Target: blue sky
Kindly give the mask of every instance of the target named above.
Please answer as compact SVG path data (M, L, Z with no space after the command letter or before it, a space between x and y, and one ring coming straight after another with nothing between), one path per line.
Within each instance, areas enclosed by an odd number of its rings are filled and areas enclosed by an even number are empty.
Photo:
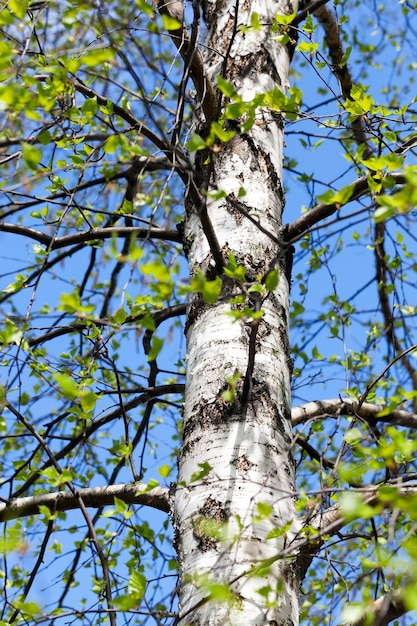
M374 276L373 252L368 246L371 240L372 217L359 217L354 226L335 222L329 229L333 236L318 230L314 235L317 248L329 244L329 248L322 256L323 264L319 271L308 274L308 260L297 243L293 274L292 299L304 306L309 323L305 340L301 338L306 331L293 327L290 334L294 346L307 343L305 350L309 358L307 366L298 359L294 365L302 369L302 376L295 381L294 403L321 398L336 397L345 388L359 382L352 375L339 365L327 363L329 355L341 355L350 349L357 350L363 345L371 322L379 317L374 304L376 296L373 285L365 289L353 301L352 296ZM297 181L295 174L286 170L284 180L288 192L284 220L289 222L299 216L302 206L310 207L312 194L322 193L331 182L336 189L354 180L358 175L344 157L339 143L326 141L311 150L301 143L307 137L297 133L312 132L327 137L327 128L317 128L314 121L305 120L287 124L286 147L286 158L296 157L300 163L297 169L310 173L320 182L307 184ZM404 91L409 82L409 74L393 76L390 66L393 56L407 52L405 42L403 49L383 48L380 31L373 26L366 27L366 20L373 8L356 7L350 14L365 31L364 37L375 42L377 62L383 66L383 70L366 67L368 75L365 79L363 69L353 57L353 77L371 85L373 93L391 89L391 82L400 83ZM167 412L158 409L153 414L151 435L158 444L158 450L147 449L145 454L146 478L159 478L158 467L164 463L171 463L172 441L178 415L175 409ZM59 279L51 282L40 283L35 307L46 302L53 307L59 298L62 288L72 291L71 280L79 281L89 260L89 252L69 259L59 265ZM22 238L1 233L0 238L2 264L0 288L4 288L25 265L32 254L32 243ZM359 310L365 309L366 313L352 317L352 325L344 327L344 336L332 338L325 323L317 323L319 316L332 305L323 303L325 296L338 293L340 300L355 304ZM295 60L295 69L303 75L294 80L304 92L304 107L320 116L334 114L334 104L330 103L324 107L319 105L325 96L317 93L317 88L325 84L311 67L299 68L299 60ZM61 576L64 558L57 558L53 553L48 555L36 587L35 597L49 602L51 590L50 583ZM176 361L184 355L185 347L183 332L181 327L170 330L170 342L161 355L160 368L173 371ZM121 357L124 364L134 370L146 365L141 349L140 338L131 333L131 339L124 344ZM137 519L146 518L154 529L159 529L165 517L143 508ZM371 351L375 375L384 367L384 351ZM26 290L15 300L21 312L25 310L31 296L31 290ZM52 408L50 399L37 404L38 417L46 417ZM120 429L112 429L101 441L104 450L110 440L121 436L123 429L120 423ZM71 512L68 516L74 526L83 527L83 519ZM121 285L128 281L133 269L129 264L122 275ZM144 559L155 567L155 575L160 567L150 552ZM324 70L324 80L331 82L333 90L338 88L329 71ZM52 349L57 357L66 344L65 338ZM309 289L306 294L300 294L300 283L305 279ZM120 480L131 480L131 473L127 470L120 475ZM75 588L71 601L76 605L80 592ZM415 291L412 284L404 295L404 301ZM366 238L356 241L351 235L356 231ZM312 352L315 345L323 358L313 357ZM76 535L69 534L64 543L70 545ZM359 207L353 206L342 211L343 216ZM139 408L132 412L133 421L139 418ZM309 334L317 328L321 331L311 340ZM134 288L140 294L141 284L139 278ZM163 373L159 378L159 383L171 376ZM18 558L26 560L29 568L30 554ZM98 475L94 481L102 485L103 478ZM411 100L412 94L405 93L405 101ZM337 243L339 226L342 242ZM410 240L411 249L415 251L415 243ZM388 97L381 92L381 101ZM173 476L160 482L168 483ZM176 192L180 197L181 191L177 187ZM137 380L142 382L140 371ZM163 328L171 326L168 321ZM84 584L84 575L80 579Z

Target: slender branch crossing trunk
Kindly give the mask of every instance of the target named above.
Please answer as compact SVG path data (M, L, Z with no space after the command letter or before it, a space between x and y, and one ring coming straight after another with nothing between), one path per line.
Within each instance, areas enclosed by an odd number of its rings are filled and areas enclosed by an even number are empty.
M294 501L294 469L291 453L290 390L288 324L289 280L279 243L281 237L283 200L282 177L283 119L279 113L264 107L257 109L255 122L249 132L241 132L242 119L231 122L229 129L236 130L234 139L212 146L207 166L207 153L202 155L196 169L207 173L202 189L221 189L228 195L220 199L208 198L207 209L226 262L230 251L247 272L242 283L223 276L223 294L214 305L206 305L196 298L190 301L186 333L188 355L183 440L179 462L179 481L175 499L174 520L180 569L180 625L222 625L226 624L292 626L298 623L298 585L290 576L291 566L279 556L296 532ZM274 15L293 13L297 3L284 0L260 0L248 3L228 0L208 0L204 6L207 29L202 50L210 76L222 75L246 102L277 87L285 92L288 83L289 53L271 34ZM213 270L213 260L195 207L187 212L186 237L191 275L202 269L208 276ZM262 296L247 294L243 305L227 303L227 296L243 292L267 273L273 266L280 269L277 289ZM264 313L258 323L249 316L237 321L225 314L242 306L256 308L256 298ZM221 395L235 375L236 384L234 399L228 402ZM260 28L240 29L250 25L253 13L258 13ZM245 188L246 195L239 197L240 188Z

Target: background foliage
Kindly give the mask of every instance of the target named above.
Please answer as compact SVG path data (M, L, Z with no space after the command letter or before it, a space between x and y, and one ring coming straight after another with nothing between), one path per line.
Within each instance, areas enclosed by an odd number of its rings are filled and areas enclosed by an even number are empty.
M194 132L196 99L168 30L176 27L144 0L35 2L11 0L1 3L0 76L0 239L1 395L1 500L55 491L137 481L168 486L175 478L185 364L183 329L188 286L181 227L184 191L193 173L193 158L186 146L199 147ZM284 24L278 34L296 45L292 66L291 109L287 111L285 161L286 219L295 249L292 292L291 335L294 360L293 404L341 396L385 406L387 415L398 408L414 412L417 405L416 341L416 243L415 94L416 22L414 2L377 3L342 0L328 6L336 20L344 50L336 63L325 27L301 8L291 30ZM167 514L116 500L113 506L62 513L43 508L40 515L5 522L1 543L2 622L99 623L107 620L104 594L110 591L122 623L172 623L175 609L176 562ZM299 423L293 449L298 467L299 512L323 510L341 499L352 524L323 545L304 584L303 624L334 624L345 601L370 600L391 589L412 589L417 577L415 500L387 487L388 508L366 506L351 487L390 481L399 475L411 487L415 478L415 443L411 424L385 424L350 416L336 410ZM319 214L307 233L296 229L298 217ZM365 175L367 182L360 194L354 184Z

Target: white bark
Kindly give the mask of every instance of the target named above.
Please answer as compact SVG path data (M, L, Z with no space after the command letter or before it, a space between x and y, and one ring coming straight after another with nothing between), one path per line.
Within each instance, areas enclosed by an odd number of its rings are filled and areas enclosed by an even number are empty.
M288 279L281 265L279 285L262 303L264 314L257 331L251 393L247 405L243 402L242 383L248 368L251 319L234 322L225 313L234 308L223 299L211 306L203 306L196 300L190 304L187 326L188 363L184 411L184 431L174 515L180 570L180 625L184 625L271 624L292 626L298 623L298 588L284 571L284 563L278 556L296 532L294 504L294 470L291 453L290 388L288 333ZM219 201L208 200L208 214L226 260L229 251L247 268L248 283L265 274L280 251L265 231L279 239L283 204L281 184L283 135L282 120L276 113L264 109L259 111L254 127L246 134L238 135L212 155L209 189L220 188L229 195ZM257 11L262 27L260 31L236 31L225 76L246 101L277 86L283 90L288 82L289 56L269 32L275 14L290 13L296 6L286 1L256 1L239 5L238 25L250 25L250 11ZM212 76L220 71L222 57L215 50L225 53L233 31L235 2L207 2L206 62ZM186 227L191 273L198 268L209 270L213 265L209 248L200 225L198 214L194 211L189 214ZM211 596L210 580L225 583L234 592L234 599L223 603ZM229 196L236 197L240 187L245 187L244 210L258 220L264 231L237 211ZM225 402L220 395L235 372L240 374L234 403ZM224 282L223 296L240 287L229 280ZM269 561L261 574L251 575L250 570ZM259 515L263 505L270 505L270 515ZM268 538L269 534L285 528L280 537ZM204 466L207 475L195 479ZM216 531L207 530L208 522Z

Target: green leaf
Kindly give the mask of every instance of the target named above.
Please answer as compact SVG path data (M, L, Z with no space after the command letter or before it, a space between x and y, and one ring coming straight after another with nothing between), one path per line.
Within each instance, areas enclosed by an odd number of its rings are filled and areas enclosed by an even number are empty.
M166 464L162 465L163 466L158 467L158 471L162 478L167 478L171 472L172 471L172 467Z
M218 602L234 602L234 596L232 591L230 588L229 584L225 583L212 582L207 585L207 590L209 591L210 597Z
M159 486L159 481L158 481L155 479L150 479L143 493L145 493Z
M92 412L96 405L97 401L100 397L100 394L97 394L92 391L88 389L82 389L80 397L80 402L81 408L86 415Z
M222 279L218 276L213 280L208 280L203 272L199 272L192 280L189 287L189 290L194 292L201 293L206 302L210 304L216 302L221 292L222 286Z
M112 136L108 137L103 147L104 152L107 154L111 154L115 153L118 149L120 145L120 143L118 135L110 135Z
M206 477L208 475L212 468L209 463L205 462L201 463L198 463L198 465L201 469L201 471L195 472L191 475L190 482L194 482L199 481Z
M354 189L354 185L349 185L338 191L329 190L322 194L317 196L317 200L322 203L330 205L335 204L344 205L349 201L352 196Z
M41 150L31 144L23 142L21 146L22 146L22 158L25 165L28 168L35 171L37 170L41 160L42 156Z
M318 26L318 24L313 22L313 18L311 14L309 12L302 27L302 31L312 34L314 33Z
M269 271L265 279L265 285L268 291L273 291L277 288L279 280L279 272L278 268L273 270Z
M295 18L297 14L297 11L287 15L283 14L284 15L277 14L274 16L274 20L276 24L283 25L289 25Z
M370 170L373 171L380 171L386 169L389 171L394 171L401 168L404 161L404 157L393 153L388 153L384 155L377 157L372 157L361 162Z
M236 131L229 131L224 129L222 123L218 122L212 122L210 129L210 134L207 143L212 146L217 137L221 142L226 143L236 135Z
M141 271L145 274L154 277L158 281L163 282L172 281L169 269L160 261L155 261L155 262L144 264L140 266Z
M340 505L340 510L345 520L348 522L361 518L362 520L366 520L372 518L378 513L378 509L376 507L372 507L365 503L360 495L352 492L344 493Z
M314 359L318 359L319 360L323 359L323 358L322 354L321 354L316 346L314 346L312 350L312 355Z
M342 612L341 617L342 623L355 623L360 621L366 614L368 608L368 605L364 602L360 603L350 603L344 606Z
M112 602L113 602L115 608L121 611L129 611L136 608L140 605L143 596L137 596L134 594L128 593L130 594L122 594L117 596L113 598Z
M380 223L385 221L395 216L397 212L395 207L392 207L386 206L384 207L380 207L375 210L373 216L374 220L376 223Z
M179 29L182 28L182 23L177 20L174 18L166 14L162 14L161 16L162 18L163 28L169 31L174 31Z
M313 55L317 51L319 47L319 43L316 43L302 40L296 47L296 50L303 53L310 55Z
M122 325L125 321L127 317L127 314L123 307L120 307L116 312L113 317L113 322L118 325Z
M52 514L50 510L47 506L41 505L39 505L39 512L44 516L47 521L51 521L56 519L58 517L58 513L56 513Z
M145 1L147 0L136 0L136 3L139 9L144 13L149 16L153 16L154 12L152 5L147 2Z
M0 328L0 346L6 346L12 344L14 344L21 347L21 349L27 349L28 347L27 343L24 339L24 330L26 330L27 324L20 323L18 324L11 320L7 318L3 323L3 327Z
M236 91L234 86L229 82L223 78L219 75L216 78L218 87L223 94L224 95L229 98L231 98L236 95Z
M352 51L352 47L350 44L346 49L339 64L339 67L344 67L350 57Z
M351 428L350 430L345 433L344 438L347 443L351 445L353 445L363 440L363 434L361 430L357 428Z
M18 18L23 19L25 16L26 12L29 2L28 0L8 0L7 4L9 8Z
M68 482L69 482L73 479L73 475L71 471L67 469L63 469L61 473L54 467L49 467L42 470L41 473L46 479L49 484L54 487L58 487L63 485Z
M225 275L229 277L233 278L239 281L244 281L246 276L246 270L245 266L241 265L237 265L236 259L234 255L230 252L228 256L228 265L223 270Z
M88 313L92 313L94 310L94 305L82 305L81 302L78 290L76 290L69 294L65 293L61 294L58 306L58 310L64 311L68 313L77 314L81 316L80 314Z
M88 67L94 67L101 66L108 61L112 60L114 57L114 51L111 47L107 47L109 48L97 49L89 52L85 54L80 57L81 62Z
M346 100L344 104L345 109L350 112L361 115L365 113L369 113L373 107L374 102L372 96L367 95L362 88L357 85L353 85L351 89L351 100Z
M207 147L206 142L201 136L197 134L193 134L190 139L187 145L189 151L192 152L205 149Z
M100 111L107 115L111 116L113 113L114 108L113 104L111 100L107 100L107 102L105 106L103 105L100 106Z
M270 517L273 512L273 508L269 503L259 502L257 504L257 509L259 518L262 519Z
M115 507L117 513L122 515L123 519L127 520L131 518L134 514L135 513L133 509L131 508L129 504L120 499L116 497L114 497L114 501Z
M48 130L44 130L37 135L37 140L40 144L44 145L48 145L52 141L52 137L51 134Z
M134 207L133 202L124 198L122 203L117 212L121 215L132 215L134 211Z
M10 284L2 290L4 294L5 293L15 293L25 287L28 279L26 275L21 274L17 274L15 277L15 282Z
M290 522L281 527L276 527L269 531L266 537L266 540L279 537L286 535L290 529L292 525L292 522Z
M250 24L251 28L256 31L259 31L261 28L261 24L259 18L259 14L255 11L251 13Z
M221 189L216 190L218 191L212 192L207 192L207 196L217 201L227 197L227 192Z
M264 289L262 284L260 283L253 283L248 289L248 293L257 293L263 295L264 293Z
M274 88L266 93L264 99L265 105L275 111L280 112L285 109L288 100L284 93L278 88Z
M97 98L87 98L83 103L81 109L83 115L87 118L93 118L96 113L98 109L98 107Z
M71 376L72 375L61 373L54 373L53 376L57 385L58 385L61 394L66 398L72 400L78 399L80 395L80 390L78 385Z
M147 359L148 357L148 362L151 362L155 360L164 346L164 339L160 338L155 335L152 336L151 344L151 348L148 354Z
M133 572L129 577L128 585L128 589L130 593L134 594L138 598L142 598L145 592L147 584L147 579L142 573L138 572Z
M0 26L10 25L14 23L15 19L12 13L5 8L0 10ZM9 47L4 42L0 42L0 66L6 65L5 61L13 56ZM1 621L0 625L1 626Z

